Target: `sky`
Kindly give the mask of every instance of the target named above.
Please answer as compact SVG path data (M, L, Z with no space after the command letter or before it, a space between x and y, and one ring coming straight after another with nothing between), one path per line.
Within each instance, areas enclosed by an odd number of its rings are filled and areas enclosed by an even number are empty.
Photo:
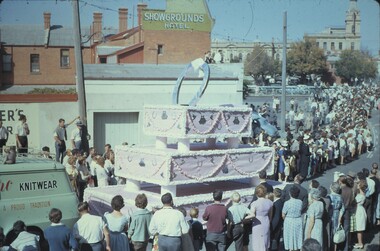
M206 0L212 16L216 20L212 32L212 39L239 41L252 41L271 42L272 38L276 42L282 42L283 34L283 20L284 12L287 11L287 42L302 40L305 33L311 34L321 32L327 27L345 27L345 15L349 5L349 0ZM66 27L72 27L72 8L70 0L4 0L0 5L0 22L6 24L43 24L43 11L52 12L51 25L62 25ZM118 8L125 7L129 9L129 29L132 23L137 23L137 16L136 5L140 2L148 3L148 8L155 9L165 9L166 0L79 0L81 27L88 27L92 24L93 12L103 12L103 27L118 27ZM361 49L369 52L374 56L378 55L380 48L380 5L374 0L357 0L357 4L360 11L361 21Z

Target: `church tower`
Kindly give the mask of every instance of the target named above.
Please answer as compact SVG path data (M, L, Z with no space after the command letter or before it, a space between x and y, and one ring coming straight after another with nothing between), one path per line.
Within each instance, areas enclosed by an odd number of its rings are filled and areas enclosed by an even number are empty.
M357 6L357 0L350 0L349 8L346 12L346 17L345 21L346 33L347 35L360 36L360 23L361 21L360 16L360 12Z
M361 23L359 7L358 9L357 4L357 0L350 0L349 3L349 8L346 12L345 27L345 31L346 39L349 40L349 45L345 48L350 48L353 50L359 50L360 48L360 23Z

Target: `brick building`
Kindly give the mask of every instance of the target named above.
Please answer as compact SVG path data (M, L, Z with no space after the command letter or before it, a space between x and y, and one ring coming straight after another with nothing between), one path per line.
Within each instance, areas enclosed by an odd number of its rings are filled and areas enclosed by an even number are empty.
M51 25L51 13L44 12L43 17L44 22L39 25L8 25L4 24L0 25L1 36L0 83L0 87L16 85L75 85L75 64L73 34L72 28L67 28L60 25ZM91 57L91 52L89 42L83 44L83 59L84 63L90 63ZM90 35L90 29L86 29L81 32L85 37Z
M197 58L204 57L204 53L210 50L211 46L211 30L214 22L211 17L207 4L205 0L195 0L191 2L179 0L175 1L167 0L165 10L152 10L148 8L147 4L143 3L138 4L137 8L138 16L138 26L125 30L119 30L119 33L106 38L98 38L98 43L93 46L96 48L96 57L95 61L98 63L134 63L157 64L178 64L187 63ZM119 9L119 27L128 27L127 21L128 9ZM101 22L102 15L99 12L94 18L94 32L100 34L102 29Z

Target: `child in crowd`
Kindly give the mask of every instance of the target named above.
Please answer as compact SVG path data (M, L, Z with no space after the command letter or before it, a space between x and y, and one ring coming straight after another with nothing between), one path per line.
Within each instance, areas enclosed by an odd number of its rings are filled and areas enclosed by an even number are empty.
M202 249L202 245L204 240L203 231L203 227L202 223L198 220L199 215L199 211L198 208L194 207L190 209L190 214L191 220L190 218L189 222L191 226L190 230L191 230L193 238L193 241L194 251L198 251Z

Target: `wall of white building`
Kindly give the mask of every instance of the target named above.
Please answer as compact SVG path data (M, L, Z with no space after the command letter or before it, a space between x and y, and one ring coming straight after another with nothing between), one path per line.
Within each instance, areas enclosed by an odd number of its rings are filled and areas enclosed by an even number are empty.
M16 129L20 113L26 115L28 124L30 131L30 135L28 136L28 140L30 151L37 154L43 146L48 146L53 154L54 150L55 152L53 134L56 127L57 127L59 118L64 118L68 122L78 116L78 107L77 102L58 102L54 103L23 103L1 104L0 109L0 117L3 122L3 126L7 127L10 133L7 145L16 145L15 136ZM67 128L68 138L69 138L72 130L75 128L75 124Z
M85 80L86 92L88 125L95 125L89 128L89 133L93 136L89 145L94 145L96 149L103 148L104 144L119 145L126 141L128 144L145 145L154 144L154 138L150 136L144 135L142 130L143 114L143 106L154 104L160 105L164 104L166 105L171 104L172 92L176 81L151 81L105 80ZM242 93L238 90L239 82L237 79L228 81L218 80L211 80L205 93L198 104L210 105L231 104L238 105L242 105ZM187 104L199 88L199 81L184 81L181 90L179 101L182 104Z

